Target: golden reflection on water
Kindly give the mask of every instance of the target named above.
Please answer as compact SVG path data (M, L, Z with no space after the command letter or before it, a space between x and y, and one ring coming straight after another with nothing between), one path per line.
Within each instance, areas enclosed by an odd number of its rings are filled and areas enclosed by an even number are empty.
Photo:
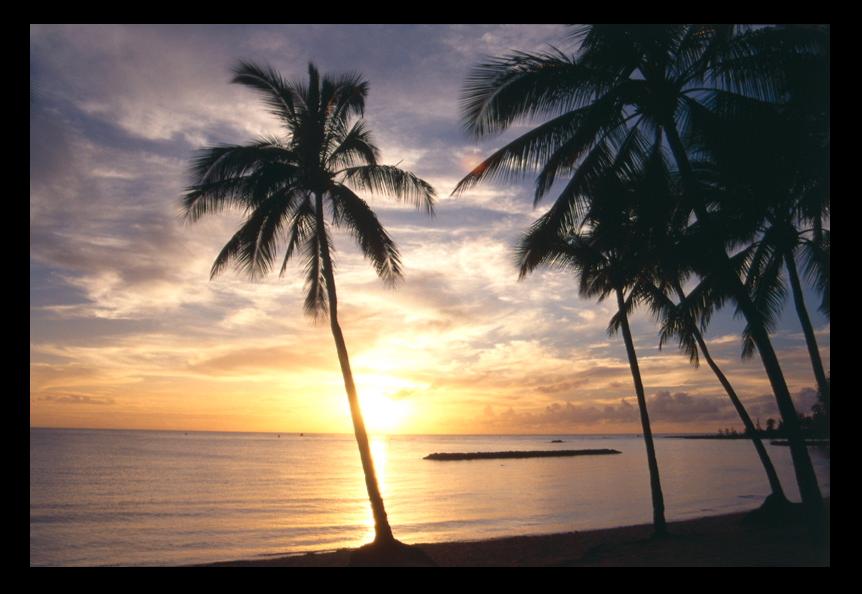
M385 504L387 492L386 472L388 449L388 441L385 437L379 436L370 436L370 448L379 490ZM363 475L362 492L365 496L365 521L366 531L362 539L363 544L374 540L375 534L373 513L368 498Z

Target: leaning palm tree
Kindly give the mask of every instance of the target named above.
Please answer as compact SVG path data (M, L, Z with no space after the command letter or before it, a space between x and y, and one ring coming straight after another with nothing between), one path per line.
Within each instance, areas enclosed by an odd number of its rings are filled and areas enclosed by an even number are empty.
M820 229L819 242L809 236L810 230L797 228L786 212L784 217L771 216L769 226L754 245L755 250L746 280L756 303L768 303L772 306L767 311L773 319L780 312L785 293L782 267L786 270L797 316L801 325L817 387L826 405L827 419L830 397L827 376L819 350L813 326L805 301L797 261L799 255L804 259L807 276L815 280L816 287L821 288L823 296L821 310L829 314L829 256L830 230ZM747 328L745 330L743 356L752 356L755 347Z
M784 100L787 66L825 53L824 32L815 28L748 28L729 25L593 25L574 29L581 47L573 57L555 49L539 53L517 53L484 63L473 70L466 83L462 102L465 126L476 138L500 133L519 120L552 116L549 120L502 147L468 174L455 189L460 193L482 180L536 174L535 203L542 199L561 177L570 177L543 221L543 231L550 239L582 214L589 202L590 186L601 173L619 165L636 166L635 154L642 151L644 142L669 146L685 192L681 204L704 230L708 270L722 278L736 307L745 318L769 380L786 430L802 500L815 512L822 508L822 497L787 385L769 335L768 327L731 262L728 242L714 214L717 205L703 188L685 145L695 113L713 110L718 102L737 112L761 110Z
M556 238L549 240L542 227L544 219L539 219L522 239L517 251L521 280L541 265L563 266L575 271L579 278L579 291L582 296L603 300L613 294L617 303L617 311L609 326L609 333L622 332L636 395L647 456L653 511L653 533L656 538L668 535L664 511L664 500L643 383L628 318L635 302L631 297L631 292L636 283L642 255L633 239L630 222L625 213L605 211L600 215L592 210L586 231L574 228L563 230ZM609 193L615 193L620 189L610 182Z
M826 65L814 62L796 70L788 104L758 114L756 119L744 117L719 117L712 113L699 112L695 116L700 131L692 138L695 151L709 161L700 164L700 169L709 170L715 184L738 196L736 201L762 205L752 259L745 276L752 299L770 326L781 310L786 293L781 270L786 269L794 304L804 335L817 387L828 407L829 393L827 378L804 297L797 259L803 260L805 275L821 294L820 310L829 317L829 230L823 226L829 219L828 164L828 131L822 85L817 78L825 76ZM756 347L746 327L743 356L751 356Z
M670 288L677 298L677 303L663 291L653 286L649 289L651 294L648 298L655 315L665 322L661 339L664 342L675 336L681 349L688 354L691 362L697 367L701 355L720 383L728 396L755 448L757 454L766 474L771 493L764 505L774 506L788 503L775 468L758 434L754 423L729 380L712 357L705 340L695 321L684 313L674 320L674 313L679 303L684 302L687 297L678 279L669 279Z
M629 206L638 216L636 221L641 250L646 256L637 276L637 280L631 291L631 299L647 304L661 326L659 349L666 342L675 338L681 350L688 355L691 363L697 368L701 355L724 389L741 420L765 471L771 491L761 509L785 510L788 503L775 468L759 436L752 420L729 380L712 357L697 322L690 312L678 306L688 300L683 285L697 267L698 254L702 252L700 244L702 240L694 226L687 226L685 210L677 208L679 188L668 169L660 147L656 148L644 164L644 172L631 184L628 196ZM734 255L732 259L741 269L750 262L753 249L749 248ZM732 221L722 223L726 229L733 229Z
M190 221L233 207L243 210L246 219L217 256L211 270L211 279L231 265L255 279L270 271L280 249L284 249L281 275L293 256L299 254L306 271L305 311L316 319L328 316L341 368L374 519L375 535L374 544L385 548L395 543L381 496L344 337L339 323L330 226L349 231L384 283L393 285L403 272L397 247L365 200L356 193L366 191L385 194L432 212L436 193L430 185L408 171L378 163L379 153L362 118L369 84L359 75L321 76L313 63L308 66L308 82L288 81L271 68L241 61L235 68L233 81L259 92L283 126L283 136L264 137L244 145L223 145L201 150L192 167L194 182L183 198L185 217Z

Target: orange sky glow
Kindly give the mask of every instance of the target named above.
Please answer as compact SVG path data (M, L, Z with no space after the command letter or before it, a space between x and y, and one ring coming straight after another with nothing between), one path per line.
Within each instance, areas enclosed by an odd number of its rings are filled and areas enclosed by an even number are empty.
M640 425L622 338L605 332L614 305L578 298L576 279L560 271L542 271L518 282L512 247L531 222L546 211L551 202L533 208L530 186L484 184L455 198L449 196L457 181L503 140L473 142L459 127L458 93L467 69L481 57L512 48L533 49L560 36L559 26L388 27L354 42L345 28L341 44L326 44L326 30L236 27L213 37L204 28L31 26L31 59L37 97L31 108L31 191L30 426L272 432L352 432L350 417L330 327L302 314L303 274L298 263L254 283L232 272L209 281L211 263L240 220L236 213L219 216L188 226L177 217L189 160L195 149L216 143L245 142L262 133L277 133L277 123L254 94L227 83L229 66L240 56L268 61L287 76L300 76L311 57L327 72L360 71L371 81L366 118L383 153L382 161L411 170L434 185L440 198L435 218L375 196L368 200L400 248L406 277L395 289L386 288L346 235L335 233L336 271L340 316L362 405L371 433L638 433ZM644 311L631 320L655 432L713 431L740 424L709 368L694 369L672 344L659 351L656 325ZM758 359L740 360L742 322L724 310L707 333L714 354L756 419L779 416ZM814 382L798 323L789 301L774 339L799 411L811 409ZM830 328L808 294L824 362L829 362ZM398 76L391 56L375 40L387 47L410 47Z

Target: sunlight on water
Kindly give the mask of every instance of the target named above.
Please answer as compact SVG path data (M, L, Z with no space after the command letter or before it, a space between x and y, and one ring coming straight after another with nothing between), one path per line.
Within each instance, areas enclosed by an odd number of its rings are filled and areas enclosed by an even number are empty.
M380 436L370 436L370 446L374 467L379 489L384 500L384 506L387 496L386 480L387 452L388 446L386 437ZM356 543L357 546L368 543L374 540L375 536L373 513L370 504L366 502L365 525L367 529L360 542ZM362 488L362 492L367 495L367 491L363 475ZM357 451L357 459L359 455Z
M387 472L388 438L381 436L372 436L370 445L375 472L381 494L385 498L387 494L386 482Z
M353 435L309 435L131 431L49 430L30 430L30 560L32 565L174 565L359 546L373 540L373 520L356 443ZM371 438L371 449L388 516L397 539L417 543L584 530L649 522L651 518L649 483L643 440L628 436L379 436ZM753 447L745 441L685 440L660 438L655 441L669 521L755 508L770 491ZM427 453L496 450L614 448L623 453L615 456L441 462L422 460ZM767 445L788 497L799 501L789 449ZM829 494L829 449L809 448L824 496Z

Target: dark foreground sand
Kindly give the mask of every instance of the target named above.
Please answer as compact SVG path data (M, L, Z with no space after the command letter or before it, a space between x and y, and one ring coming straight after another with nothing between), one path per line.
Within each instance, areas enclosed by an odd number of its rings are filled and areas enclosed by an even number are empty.
M426 544L418 544L439 566L829 566L828 544L813 545L810 530L799 523L766 527L743 522L745 512L669 523L672 536L666 539L650 540L651 526L645 525L549 535L513 537L481 541ZM303 566L326 567L347 566L351 552L349 548L333 552L216 563L210 566L275 566L292 567Z

